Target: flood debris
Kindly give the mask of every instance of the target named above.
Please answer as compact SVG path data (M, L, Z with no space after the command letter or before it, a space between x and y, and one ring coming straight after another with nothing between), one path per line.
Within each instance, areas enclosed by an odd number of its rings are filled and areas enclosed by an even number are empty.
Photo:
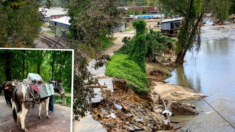
M121 131L119 132L132 131L165 131L167 130L174 131L181 128L179 126L173 127L177 124L172 123L170 118L173 114L170 109L172 107L166 106L168 105L168 101L162 98L155 92L149 94L143 95L135 93L131 88L128 88L126 81L118 79L113 80L114 89L114 93L109 90L103 89L102 92L103 101L96 105L93 109L92 115L94 119L100 122L107 131L112 132Z
M188 104L175 101L172 102L170 107L172 111L176 114L185 115L198 115L198 113L195 109L195 108L191 106L193 105L188 105Z

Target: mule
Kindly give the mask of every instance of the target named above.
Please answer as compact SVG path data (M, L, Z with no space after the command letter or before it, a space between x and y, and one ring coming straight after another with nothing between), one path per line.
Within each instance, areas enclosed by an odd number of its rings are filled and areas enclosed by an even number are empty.
M6 103L10 105L11 107L12 105L11 99L12 97L12 93L17 84L21 83L20 82L19 80L15 80L13 81L7 81L2 84L2 90L4 91L4 95Z
M13 92L12 103L12 107L13 117L15 121L16 122L20 122L22 130L23 130L26 132L27 130L25 126L25 118L27 114L28 110L30 106L38 103L39 105L39 114L38 116L40 120L41 118L41 105L44 101L46 108L46 115L49 120L48 112L48 108L50 96L44 98L40 98L40 101L38 102L33 101L29 99L28 98L27 91L29 87L29 85L20 84L18 85L17 85ZM60 93L60 94L64 94L64 90L61 84L62 80L58 80L58 78L56 82L53 82L54 87L54 91Z

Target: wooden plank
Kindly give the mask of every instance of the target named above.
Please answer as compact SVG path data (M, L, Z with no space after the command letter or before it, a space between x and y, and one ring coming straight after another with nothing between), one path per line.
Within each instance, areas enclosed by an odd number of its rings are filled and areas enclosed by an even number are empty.
M71 94L67 93L66 92L65 95L62 95L66 97L71 97ZM56 93L53 95L58 96L63 96L60 94Z

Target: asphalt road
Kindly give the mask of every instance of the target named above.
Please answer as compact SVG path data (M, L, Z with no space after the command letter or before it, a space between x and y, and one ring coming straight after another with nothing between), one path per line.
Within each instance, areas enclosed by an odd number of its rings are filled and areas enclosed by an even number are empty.
M26 116L25 122L26 128L27 128L29 132L70 132L71 116L71 108L69 107L63 106L59 104L55 104L54 107L54 112L48 116L51 118L49 119L46 118L45 109L45 105L43 102L41 114L42 119L38 119L38 105L35 106L35 108L30 108ZM12 111L9 105L7 105L3 96L0 96L0 132L22 132L21 127L19 124L15 123L12 115Z

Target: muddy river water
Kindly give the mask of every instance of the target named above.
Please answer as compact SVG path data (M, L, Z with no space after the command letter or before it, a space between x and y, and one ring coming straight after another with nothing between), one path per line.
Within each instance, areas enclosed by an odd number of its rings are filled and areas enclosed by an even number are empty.
M233 24L227 23L227 24L232 26L228 28L216 28L212 26L212 20L207 20L206 24L202 27L201 42L201 49L199 53L193 52L187 52L185 59L187 62L181 67L179 67L172 72L173 76L167 79L170 83L187 87L194 89L194 90L209 96L204 99L219 112L229 123L228 123L211 108L205 101L201 100L192 102L198 107L196 108L199 112L199 115L195 116L176 116L173 118L184 119L186 120L178 125L182 126L184 131L188 129L193 132L235 132L235 129L228 124L231 123L235 128L235 28Z

